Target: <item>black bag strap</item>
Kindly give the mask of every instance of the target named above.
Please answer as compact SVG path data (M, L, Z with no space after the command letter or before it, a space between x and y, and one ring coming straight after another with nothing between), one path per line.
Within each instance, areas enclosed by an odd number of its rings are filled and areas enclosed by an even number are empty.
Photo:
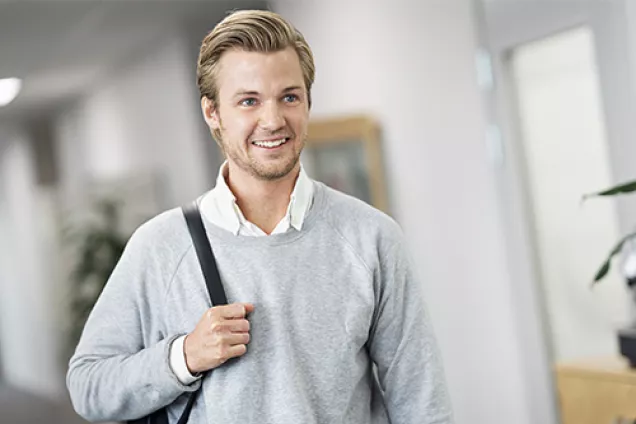
M183 411L181 416L178 421L177 424L187 424L190 415L195 401L198 396L199 392L201 392L201 389L199 388L200 389L193 393L189 396L188 401Z
M196 251L197 255L206 283L211 300L213 306L226 305L227 301L226 295L222 285L215 259L203 223L196 201L182 208Z
M196 201L182 208L183 212L196 252L205 280L213 307L227 304L227 298L220 277L213 252L206 233L198 206ZM177 424L186 424L188 420L195 401L202 389L200 389L191 394L180 418Z

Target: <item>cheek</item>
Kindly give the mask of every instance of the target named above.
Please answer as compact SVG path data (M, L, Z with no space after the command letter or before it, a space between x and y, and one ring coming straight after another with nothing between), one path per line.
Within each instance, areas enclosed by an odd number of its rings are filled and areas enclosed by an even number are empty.
M290 117L290 123L293 127L294 131L300 136L304 136L307 132L309 119L308 118L308 114L302 113L298 113Z
M253 131L255 127L255 121L249 114L241 113L229 113L221 116L222 120L223 130L237 138L244 138L250 135Z

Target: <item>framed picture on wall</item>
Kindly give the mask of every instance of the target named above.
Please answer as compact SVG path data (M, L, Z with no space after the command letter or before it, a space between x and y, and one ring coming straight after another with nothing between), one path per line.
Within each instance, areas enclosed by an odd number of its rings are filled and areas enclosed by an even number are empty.
M340 118L313 120L309 125L307 143L300 158L309 176L333 188L358 198L383 211L388 213L388 204L381 150L379 125L371 118L367 116L353 116Z

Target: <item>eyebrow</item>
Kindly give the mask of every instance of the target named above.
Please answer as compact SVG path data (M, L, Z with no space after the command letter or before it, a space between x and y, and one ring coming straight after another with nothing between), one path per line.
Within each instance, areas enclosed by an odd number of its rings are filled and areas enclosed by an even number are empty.
M259 94L257 91L241 90L237 91L233 97L239 97L248 95L251 96L255 96Z
M287 92L299 90L302 90L302 87L300 86L292 86L284 89L283 92Z
M235 95L232 97L251 96L256 96L260 94L258 91L242 89L242 90L237 91ZM298 90L302 90L302 86L291 86L284 89L282 93L285 93Z

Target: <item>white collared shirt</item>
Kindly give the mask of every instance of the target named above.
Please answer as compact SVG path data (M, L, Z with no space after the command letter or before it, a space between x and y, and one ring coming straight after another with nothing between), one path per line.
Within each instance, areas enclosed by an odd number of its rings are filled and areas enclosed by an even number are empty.
M248 236L267 236L264 231L246 219L237 204L236 199L227 184L225 178L227 161L220 168L215 188L208 192L201 201L200 209L205 218L216 225L231 232L235 235ZM313 184L301 165L300 172L290 198L290 202L285 215L270 234L278 234L286 232L292 227L298 231L302 229L303 222L312 202L313 196Z
M227 184L225 178L227 166L227 160L220 168L215 187L203 196L200 206L200 210L203 217L212 223L238 236L268 236L263 230L247 220L236 203L236 198ZM302 228L304 221L313 201L313 184L301 164L301 169L290 198L290 202L285 215L270 234L278 234L286 232L293 228L299 232ZM200 378L200 376L193 376L187 368L183 345L185 340L185 335L177 339L172 343L170 353L170 364L173 371L182 384L187 385L191 384Z

